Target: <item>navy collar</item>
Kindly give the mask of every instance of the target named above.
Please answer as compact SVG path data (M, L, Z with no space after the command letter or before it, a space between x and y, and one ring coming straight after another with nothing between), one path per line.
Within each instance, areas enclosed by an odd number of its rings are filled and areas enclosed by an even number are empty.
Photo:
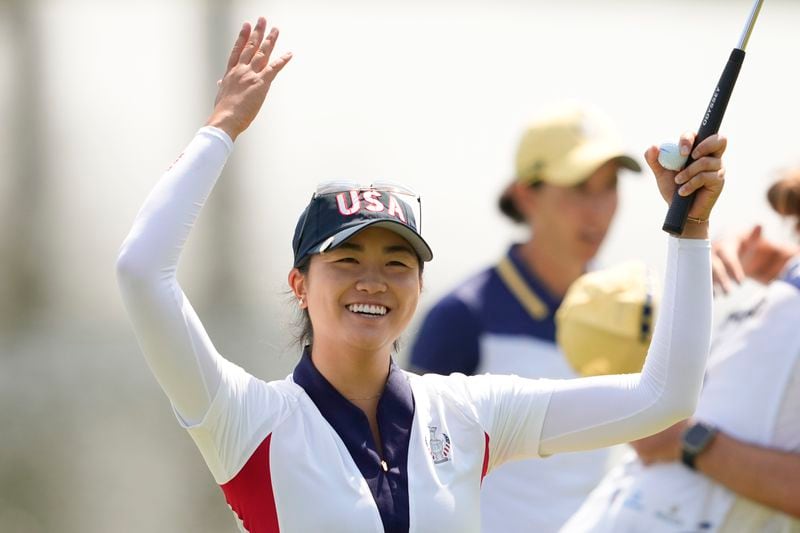
M377 505L386 532L407 532L409 527L409 509L407 467L408 449L415 408L413 394L406 374L392 361L384 390L377 407L377 419L383 447L383 458L379 455L366 416L363 411L340 394L315 367L311 358L310 350L307 346L300 361L293 371L293 381L304 389L321 414L340 437L370 488Z

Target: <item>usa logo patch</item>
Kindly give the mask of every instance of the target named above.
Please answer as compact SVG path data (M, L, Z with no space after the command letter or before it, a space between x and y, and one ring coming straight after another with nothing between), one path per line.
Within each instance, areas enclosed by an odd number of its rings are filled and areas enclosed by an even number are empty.
M446 462L450 460L451 448L451 442L449 436L445 433L441 432L441 437L437 437L436 434L437 426L429 426L430 435L426 439L426 445L432 458L434 463L438 464Z

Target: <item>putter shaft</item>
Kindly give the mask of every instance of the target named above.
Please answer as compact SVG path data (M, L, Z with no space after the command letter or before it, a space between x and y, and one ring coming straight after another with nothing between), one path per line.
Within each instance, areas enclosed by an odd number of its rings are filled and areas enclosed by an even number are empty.
M737 46L737 48L744 51L746 47L761 9L764 0L756 0L755 4L754 4Z

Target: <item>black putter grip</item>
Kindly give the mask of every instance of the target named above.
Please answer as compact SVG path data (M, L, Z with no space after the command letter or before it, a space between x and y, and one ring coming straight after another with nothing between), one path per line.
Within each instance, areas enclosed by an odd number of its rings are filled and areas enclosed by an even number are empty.
M745 52L739 48L734 48L716 87L698 131L692 150L705 139L718 132L722 121L745 56ZM677 235L682 234L690 208L694 200L695 192L689 196L680 196L676 189L663 224L662 229L670 234ZM683 168L688 167L695 160L690 156Z

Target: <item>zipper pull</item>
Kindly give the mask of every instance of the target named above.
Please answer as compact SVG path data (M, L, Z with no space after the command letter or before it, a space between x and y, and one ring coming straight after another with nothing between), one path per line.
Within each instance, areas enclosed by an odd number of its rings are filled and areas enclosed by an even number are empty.
M385 460L381 460L380 463L382 468L384 472L388 472L388 466Z

